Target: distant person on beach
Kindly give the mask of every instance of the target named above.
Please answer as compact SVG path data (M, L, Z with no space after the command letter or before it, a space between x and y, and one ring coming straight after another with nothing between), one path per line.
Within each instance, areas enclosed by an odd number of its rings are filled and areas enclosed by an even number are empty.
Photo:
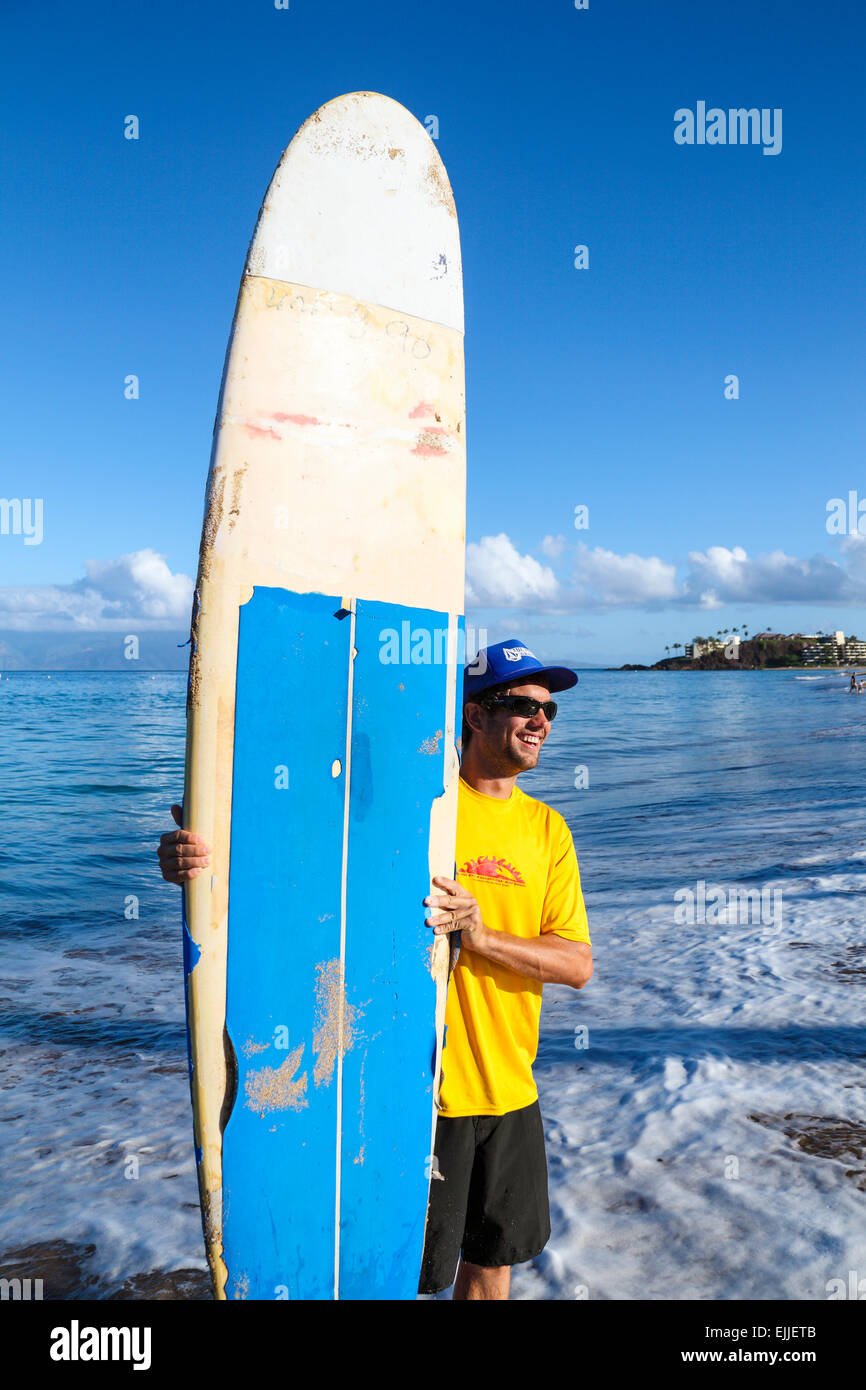
M851 675L851 679L849 689L849 693L854 693L859 691L859 689L855 675L852 671Z

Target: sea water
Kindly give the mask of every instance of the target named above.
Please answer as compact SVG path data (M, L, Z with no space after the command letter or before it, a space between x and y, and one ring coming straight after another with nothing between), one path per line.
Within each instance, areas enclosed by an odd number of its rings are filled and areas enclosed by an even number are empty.
M562 812L574 834L589 915L596 974L582 992L547 985L536 1074L547 1139L553 1232L546 1252L514 1273L513 1296L524 1299L823 1299L866 1278L866 1037L862 1001L866 972L866 808L863 795L866 698L847 694L844 677L787 672L637 673L585 671L576 690L565 694L538 767L520 785ZM0 761L5 799L0 980L0 1130L5 1184L0 1216L0 1277L42 1278L45 1298L209 1297L193 1158L184 1027L179 890L161 881L154 848L182 791L185 677L179 673L14 673L0 682Z

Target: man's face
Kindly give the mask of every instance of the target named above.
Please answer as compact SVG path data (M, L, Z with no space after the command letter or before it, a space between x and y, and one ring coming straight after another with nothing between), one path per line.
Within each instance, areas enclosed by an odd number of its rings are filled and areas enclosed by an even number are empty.
M501 708L483 709L479 711L482 724L482 732L473 731L473 742L476 738L493 775L511 776L536 767L540 749L550 730L550 722L541 709L531 718L514 715ZM549 689L542 685L528 683L515 685L496 693L528 696L541 702L551 698Z

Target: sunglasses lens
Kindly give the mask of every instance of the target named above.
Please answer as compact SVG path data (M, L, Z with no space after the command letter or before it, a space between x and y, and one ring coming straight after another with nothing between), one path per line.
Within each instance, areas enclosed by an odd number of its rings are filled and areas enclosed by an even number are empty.
M540 702L531 697L512 697L513 703L512 707L514 712L524 717L533 718L542 709L546 717L550 722L554 719L557 709L557 704L553 701Z
M521 717L532 718L542 709L547 719L552 722L557 712L557 703L551 700L543 702L538 701L531 697L521 696L502 696L492 700L481 703L489 710L501 708Z

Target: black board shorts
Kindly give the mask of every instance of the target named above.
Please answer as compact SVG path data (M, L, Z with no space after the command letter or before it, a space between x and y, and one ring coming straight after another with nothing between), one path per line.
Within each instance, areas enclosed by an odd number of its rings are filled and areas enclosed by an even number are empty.
M448 1287L455 1281L458 1259L484 1267L503 1267L528 1261L541 1252L550 1237L547 1169L541 1113L538 1102L501 1116L438 1117L428 1211L419 1293L431 1295Z

